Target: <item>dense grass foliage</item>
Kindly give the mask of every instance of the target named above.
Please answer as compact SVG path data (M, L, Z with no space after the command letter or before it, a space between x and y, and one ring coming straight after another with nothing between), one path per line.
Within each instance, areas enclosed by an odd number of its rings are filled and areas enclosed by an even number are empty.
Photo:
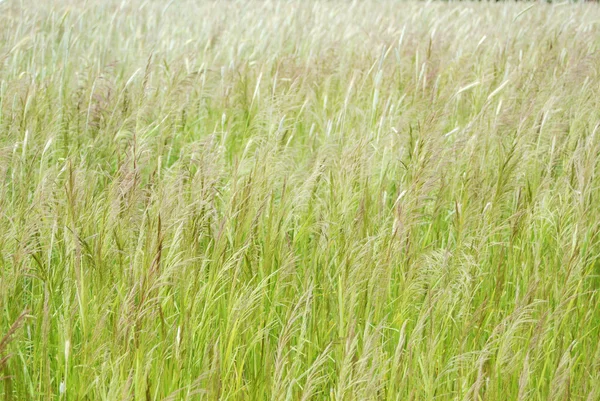
M600 400L600 9L593 5L463 4L378 2L254 2L22 0L0 3L0 395L7 400Z

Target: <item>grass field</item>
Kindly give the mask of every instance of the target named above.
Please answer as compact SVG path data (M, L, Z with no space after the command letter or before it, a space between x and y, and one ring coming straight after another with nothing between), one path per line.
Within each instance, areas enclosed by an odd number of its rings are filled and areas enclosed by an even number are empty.
M0 4L0 390L1 400L115 401L120 400L600 400L600 7L585 4L261 1L201 2L194 1L8 0Z

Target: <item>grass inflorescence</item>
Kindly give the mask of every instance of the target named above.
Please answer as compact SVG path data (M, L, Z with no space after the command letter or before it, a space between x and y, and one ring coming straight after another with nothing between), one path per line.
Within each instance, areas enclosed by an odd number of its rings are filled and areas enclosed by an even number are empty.
M600 400L600 10L594 5L411 3L391 1L251 1L247 2L22 0L0 3L0 393L5 400Z

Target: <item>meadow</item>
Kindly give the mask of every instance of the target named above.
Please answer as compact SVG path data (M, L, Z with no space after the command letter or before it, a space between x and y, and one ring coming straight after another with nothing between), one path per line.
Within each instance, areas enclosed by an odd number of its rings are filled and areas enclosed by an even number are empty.
M596 4L360 1L306 1L8 0L0 3L0 398L5 401L232 400L386 400L600 400L600 9Z

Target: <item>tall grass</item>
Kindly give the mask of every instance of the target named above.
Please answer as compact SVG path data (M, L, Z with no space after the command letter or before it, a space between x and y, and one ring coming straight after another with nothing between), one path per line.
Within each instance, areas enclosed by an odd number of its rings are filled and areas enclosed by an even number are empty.
M0 4L0 391L4 400L596 400L600 397L600 10L595 5L408 3L389 1L258 2L11 0Z

